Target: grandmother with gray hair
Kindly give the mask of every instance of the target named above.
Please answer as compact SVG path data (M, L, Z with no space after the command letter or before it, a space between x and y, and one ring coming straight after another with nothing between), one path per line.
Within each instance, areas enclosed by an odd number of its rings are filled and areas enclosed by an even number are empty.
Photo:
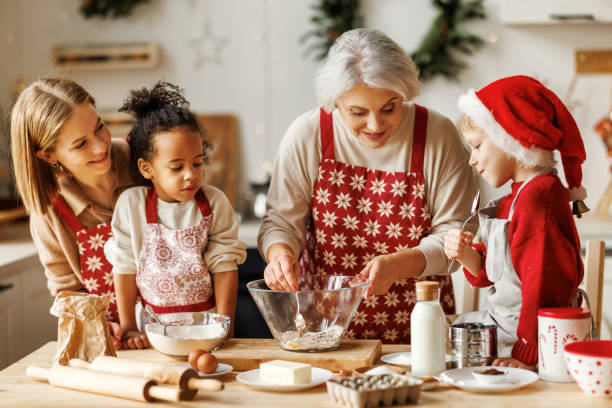
M410 102L419 92L420 84L415 64L401 47L383 33L372 29L357 29L346 32L336 40L315 79L315 85L319 106L297 117L289 127L279 147L267 200L268 206L258 237L259 250L268 264L264 273L265 282L274 290L298 290L298 278L307 275L349 275L370 279L370 284L346 334L350 338L380 338L384 343L410 343L410 313L416 301L415 280L436 280L441 284L440 302L446 313L455 313L452 283L448 273L449 263L443 251L444 234L450 229L459 228L469 215L471 202L476 192L475 179L468 163L468 153L460 140L454 124L440 113ZM332 305L318 305L320 309L334 309Z

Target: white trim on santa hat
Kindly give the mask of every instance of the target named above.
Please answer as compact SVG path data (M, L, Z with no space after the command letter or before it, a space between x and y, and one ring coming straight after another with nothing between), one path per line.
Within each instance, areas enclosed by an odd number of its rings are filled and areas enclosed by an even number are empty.
M527 149L519 141L506 132L506 131L495 119L491 113L477 96L474 90L471 88L468 92L460 96L458 103L459 110L466 115L471 118L475 125L483 129L486 134L491 138L496 145L509 155L515 158L527 167L534 167L538 166L549 167L555 167L554 152L533 147Z

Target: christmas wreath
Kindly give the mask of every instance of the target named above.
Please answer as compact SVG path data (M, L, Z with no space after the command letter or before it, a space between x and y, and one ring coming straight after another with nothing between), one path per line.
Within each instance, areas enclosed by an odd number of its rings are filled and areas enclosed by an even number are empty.
M80 7L80 11L85 18L100 17L104 18L108 16L112 18L127 17L135 6L141 3L146 3L150 0L82 0Z
M438 12L417 50L412 53L411 57L419 68L422 80L427 80L437 75L457 81L459 72L468 65L457 57L458 53L470 54L483 44L483 40L477 36L461 29L460 25L470 20L486 18L483 6L483 0L433 0L433 4ZM335 39L344 32L356 28L363 26L363 17L359 16L360 0L319 0L313 6L315 13L310 19L317 27L303 35L302 41L314 36L319 40L307 49L307 53L319 48L318 59L324 59Z

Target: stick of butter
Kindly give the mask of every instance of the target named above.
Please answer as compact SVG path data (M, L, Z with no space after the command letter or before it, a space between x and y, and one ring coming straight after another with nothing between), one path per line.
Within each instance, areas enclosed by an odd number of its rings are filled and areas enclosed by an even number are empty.
M274 360L260 364L260 381L266 383L285 385L291 385L307 383L311 381L311 365L309 364L280 360Z

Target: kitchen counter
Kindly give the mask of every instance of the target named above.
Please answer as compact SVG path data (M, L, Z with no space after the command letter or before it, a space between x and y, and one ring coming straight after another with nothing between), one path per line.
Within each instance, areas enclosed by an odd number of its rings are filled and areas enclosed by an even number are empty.
M25 370L28 365L48 366L55 352L56 342L49 342L34 352L0 372L0 406L13 407L107 407L160 407L164 406L185 407L203 406L212 408L223 407L277 407L306 408L321 407L338 408L342 406L333 402L327 394L325 384L305 391L286 393L264 392L254 390L236 381L236 371L217 377L225 383L225 390L216 393L200 391L194 400L177 403L166 403L158 402L151 404L53 387L47 383L35 381L25 376ZM483 394L471 393L443 384L433 391L422 392L418 405L411 404L406 407L514 407L518 406L541 407L580 406L599 407L610 407L610 399L596 398L584 394L575 383L554 383L539 381L513 392L498 394ZM169 362L175 361L151 349L143 350L119 351L119 357L141 360ZM382 354L405 351L410 347L399 345L383 345Z

